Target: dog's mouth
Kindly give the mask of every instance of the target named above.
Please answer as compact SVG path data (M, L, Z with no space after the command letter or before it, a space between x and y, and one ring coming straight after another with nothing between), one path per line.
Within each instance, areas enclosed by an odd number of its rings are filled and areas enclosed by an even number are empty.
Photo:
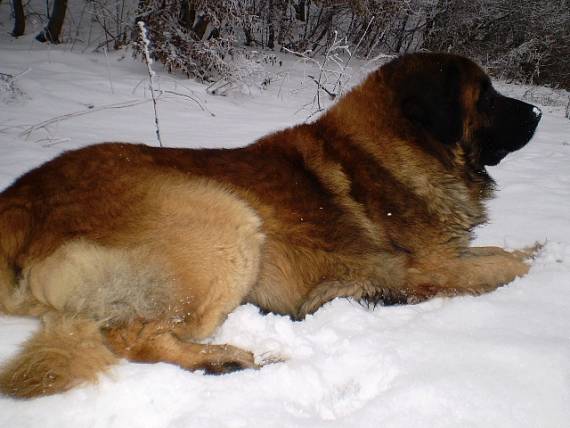
M487 107L487 113L489 120L489 124L477 132L478 141L480 142L481 151L480 156L480 164L487 166L493 166L497 165L509 154L523 148L532 138L536 130L542 116L541 110L537 107L515 99L500 95L494 98L493 108Z
M499 164L510 152L507 150L503 149L499 149L491 153L485 155L482 160L482 163L487 166L495 166Z

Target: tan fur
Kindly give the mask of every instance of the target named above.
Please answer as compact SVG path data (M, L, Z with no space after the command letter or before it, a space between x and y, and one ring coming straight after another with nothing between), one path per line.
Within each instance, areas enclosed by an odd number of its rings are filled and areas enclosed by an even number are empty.
M157 208L145 234L135 236L136 246L141 238L147 242L153 257L160 256L162 266L166 265L171 275L169 288L177 300L171 304L176 313L175 318L184 320L187 327L186 338L203 339L211 335L228 314L240 304L255 282L260 268L260 258L264 237L261 231L261 221L256 213L242 200L216 183L206 180L196 180L190 187L186 181L165 185L164 181L150 197Z
M50 394L67 390L83 382L93 382L97 380L98 374L116 362L117 358L103 342L103 337L97 323L84 319L79 319L56 315L52 313L44 317L42 329L26 342L18 355L4 365L0 378L0 390L13 396L21 398L26 398Z
M64 244L45 259L25 269L23 278L19 285L20 289L29 288L31 294L44 305L56 310L82 316L107 323L127 322L137 318L153 318L166 309L169 303L169 292L172 287L171 280L150 257L149 252L144 249L125 249L109 248L84 240L76 240Z

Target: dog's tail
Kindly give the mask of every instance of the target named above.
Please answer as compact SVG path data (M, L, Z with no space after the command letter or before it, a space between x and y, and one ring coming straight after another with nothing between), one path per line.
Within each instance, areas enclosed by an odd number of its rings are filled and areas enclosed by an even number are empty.
M19 398L28 398L44 395L48 395L65 391L79 384L96 381L99 374L117 361L117 357L107 348L98 324L94 321L71 317L67 317L50 313L43 318L43 324L41 330L24 343L23 348L16 356L5 364L0 371L0 392L9 395Z
M53 313L49 313L43 317L41 329L28 340L18 354L0 367L0 393L22 398L26 398L65 391L80 383L96 381L98 374L115 362L117 358L106 346L98 323L77 317L57 315ZM33 222L30 212L24 200L18 200L16 196L9 196L5 194L0 197L0 313L16 315L40 315L49 309L32 298L29 292L20 284L18 258L28 241Z

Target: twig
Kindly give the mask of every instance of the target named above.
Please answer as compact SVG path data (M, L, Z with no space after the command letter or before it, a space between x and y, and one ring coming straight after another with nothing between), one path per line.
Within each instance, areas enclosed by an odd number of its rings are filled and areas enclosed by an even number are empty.
M140 80L135 86L131 92L134 96L138 88L145 80L145 78L144 78Z
M38 123L30 126L19 135L27 138L35 131L39 129L44 128L54 123L81 116L103 110L110 109L118 109L130 107L138 105L145 103L150 100L139 100L126 102L107 105L102 106L98 107L89 107L87 110L70 113L58 116Z
M104 48L104 52L106 59L106 65L109 83L112 95L113 93L114 95L114 89L112 80L111 75L110 66L109 64L108 51L106 47Z
M328 81L329 74L337 74L340 72L327 68L327 63L332 62L337 68L341 70L339 79L342 78L343 67L342 69L343 60L338 55L337 51L349 51L344 39L338 39L338 32L334 31L333 36L333 40L329 43L323 56L322 63L308 55L312 51L296 52L286 48L284 50L302 58L304 61L313 63L317 66L319 71L318 78L310 75L306 75L317 85L317 90L313 99L313 107L316 103L316 111L311 113L308 119L324 109L321 103L321 90L327 93L330 98L334 100L339 94L325 88ZM302 109L306 107L305 105Z
M290 73L286 72L281 80L281 81L278 92L277 97L281 99L282 99L281 94L283 86L289 75L289 74Z
M0 72L1 77L2 76L5 76L5 80L10 81L14 81L24 75L31 71L31 69L29 66L27 69L17 74L13 75L12 75L5 73Z
M200 101L193 97L189 95L169 90L162 90L159 92L174 95L187 98L191 100L197 104L200 108L201 110L206 112L210 114L213 117L215 117L215 114L205 107Z
M338 78L333 87L333 93L338 85L339 87L339 93L342 93L342 78L347 67L353 56L353 52L357 52L375 18L375 16L372 16L365 30L354 49L351 52L349 49L349 56L345 63L342 66Z
M174 89L177 89L179 85L189 93L185 94L179 93L172 91L172 95L178 95L189 98L196 102L202 110L208 112L212 117L216 115L208 109L205 105L208 101L203 101L197 94L196 96L196 92L178 80L172 78L168 76L165 77L170 80L174 83Z
M213 95L225 95L227 90L231 89L233 82L225 79L226 78L220 78L220 79L211 83L206 89L207 92L212 94ZM224 90L225 88L225 91L221 91Z
M160 135L159 118L158 120L157 104L154 92L154 79L155 73L152 69L151 65L153 61L150 57L149 48L150 41L148 40L145 24L143 21L138 21L138 25L140 29L141 38L143 43L143 50L148 71L149 75L149 85L151 93L153 104L155 120L156 132L157 139L160 147L164 147L163 146Z
M38 140L34 141L34 143L42 145L44 147L50 147L67 142L68 142L72 139L68 138L56 138L49 137L45 138L42 138Z
M337 94L334 94L336 93L330 91L319 82L315 77L311 75L307 75L307 77L308 77L314 81L314 82L318 87L320 89L324 91L330 96L331 100L333 100L336 98Z
M368 60L367 61L364 66L365 69L369 67L376 62L382 60L386 61L391 60L397 57L397 55L391 54L380 54Z

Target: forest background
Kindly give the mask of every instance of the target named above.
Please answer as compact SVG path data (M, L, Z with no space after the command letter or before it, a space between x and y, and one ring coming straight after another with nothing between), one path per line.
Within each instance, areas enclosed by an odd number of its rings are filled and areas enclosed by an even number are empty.
M10 9L14 19L13 36L18 37L30 31L37 31L36 40L51 43L67 42L72 47L81 45L81 49L104 50L133 48L133 53L143 59L140 32L137 25L138 20L146 23L152 58L160 61L168 71L185 73L189 77L205 82L235 82L258 85L267 84L271 81L259 73L261 62L279 61L270 53L282 50L309 59L328 58L338 62L354 57L370 60L380 57L419 51L435 51L452 52L468 56L482 64L495 77L505 80L570 89L570 6L568 0L377 0L55 0L38 1L12 0Z

